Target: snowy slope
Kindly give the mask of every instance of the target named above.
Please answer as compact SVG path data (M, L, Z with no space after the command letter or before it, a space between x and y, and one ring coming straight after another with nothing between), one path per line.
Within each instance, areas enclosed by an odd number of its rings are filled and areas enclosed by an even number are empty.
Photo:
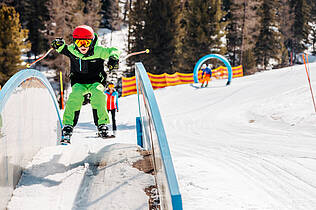
M210 88L196 89L189 86L180 86L156 91L158 100L163 117L176 170L184 202L184 209L316 209L316 117L307 82L304 66L297 66L294 71L290 68L260 73L251 76L235 79L230 87L223 87L224 81L213 81ZM311 76L315 84L316 80L312 72ZM311 69L315 70L316 65L312 64Z
M312 210L316 209L316 117L304 67L300 66L263 72L233 80L231 86L225 87L225 81L212 81L209 87L201 89L196 85L183 85L156 90L155 92L166 130L170 148L182 195L184 209L221 209L230 209ZM47 148L40 151L26 171L9 205L9 209L148 209L145 193L137 190L152 184L154 178L131 167L131 162L140 158L136 150L135 118L138 114L136 95L120 98L120 111L117 116L119 135L116 139L104 141L95 137L95 128L93 124L91 107L84 105L73 139L73 144L69 147L60 146ZM310 64L312 83L316 85L316 76L313 72L316 68L316 64ZM96 173L96 163L101 163L106 162L105 170Z

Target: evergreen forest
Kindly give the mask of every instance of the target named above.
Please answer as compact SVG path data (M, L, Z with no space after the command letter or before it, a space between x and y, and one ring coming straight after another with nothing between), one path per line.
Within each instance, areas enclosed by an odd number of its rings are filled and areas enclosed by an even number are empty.
M95 29L104 28L114 31L120 30L124 27L128 27L128 41L126 50L130 53L148 48L151 50L150 56L142 56L141 60L148 71L155 74L180 72L191 73L197 60L207 54L214 53L224 55L234 67L242 64L245 76L260 71L276 68L285 67L297 62L297 55L307 51L316 55L316 0L145 0L4 0L0 0L0 86L4 84L12 75L23 68L22 56L37 58L49 49L51 41L58 37L63 37L67 43L72 41L71 33L76 26L85 24ZM40 65L45 65L51 69L61 70L66 76L69 71L68 60L52 52ZM132 64L140 58L130 57L125 75L129 76L133 74Z

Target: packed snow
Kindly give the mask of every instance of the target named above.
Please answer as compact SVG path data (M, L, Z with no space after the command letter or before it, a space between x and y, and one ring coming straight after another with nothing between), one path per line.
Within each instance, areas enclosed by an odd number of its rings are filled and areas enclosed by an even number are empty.
M120 134L115 140L98 138L96 134L96 129L93 123L91 105L87 105L82 108L82 112L77 126L72 137L72 144L67 146L62 145L41 149L34 158L31 164L26 168L9 204L7 209L119 209L148 209L148 197L145 193L145 188L154 185L154 177L139 170L133 167L133 163L142 158L135 143L134 133L135 127L132 123L124 125L123 121L118 127L120 130Z
M230 86L225 86L226 80L212 80L207 88L199 88L200 84L182 85L156 90L155 93L165 128L182 197L184 209L228 209L312 210L316 209L316 117L304 65L258 73L254 75L233 79ZM154 177L132 167L132 163L142 158L137 151L136 140L135 119L138 114L136 94L119 99L118 126L118 138L105 140L95 137L96 129L93 123L92 112L90 105L83 106L81 112L78 124L74 131L71 145L44 148L37 154L24 172L7 209L148 209L148 198L142 189L154 183ZM316 63L310 65L312 87L316 82L316 76L312 72L316 67Z

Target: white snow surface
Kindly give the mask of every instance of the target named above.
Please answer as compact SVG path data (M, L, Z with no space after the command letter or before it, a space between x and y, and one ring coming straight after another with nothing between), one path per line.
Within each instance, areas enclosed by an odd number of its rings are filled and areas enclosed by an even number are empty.
M124 124L123 119L119 125L120 133L116 139L106 139L96 138L96 129L93 123L91 105L83 106L78 125L75 127L71 145L65 146L56 146L45 148L39 151L32 161L25 170L9 204L7 209L99 209L148 209L148 196L146 196L144 189L149 186L154 185L154 177L141 171L132 167L133 163L142 158L137 149L134 131L136 126L132 124Z
M164 124L182 197L184 209L245 210L316 210L316 117L304 65L263 72L232 80L231 86L225 86L226 80L211 80L209 87L200 89L198 85L182 85L156 90L155 93ZM42 149L27 168L9 204L7 209L148 209L148 198L142 189L154 183L153 177L130 166L133 162L141 158L136 149L135 117L138 116L137 97L133 95L119 99L120 111L117 116L118 126L118 138L106 140L95 138L96 129L93 124L92 113L90 105L83 106L70 146L56 146ZM312 85L316 83L316 75L311 71L316 70L316 62L310 65Z

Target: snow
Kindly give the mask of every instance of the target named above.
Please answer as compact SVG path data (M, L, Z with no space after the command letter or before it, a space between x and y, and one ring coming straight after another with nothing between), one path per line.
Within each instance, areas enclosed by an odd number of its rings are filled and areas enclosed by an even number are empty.
M48 147L40 150L33 160L25 170L9 204L7 209L148 209L148 198L144 191L145 188L154 184L154 177L138 170L132 167L133 163L142 158L137 149L134 138L134 126L122 125L118 126L122 131L115 141L101 139L96 137L96 130L93 123L91 106L83 106L78 126L75 128L75 132L72 138L72 144L68 146L62 146ZM124 136L124 129L129 130L130 137Z
M296 67L259 73L255 75L234 79L231 86L225 88L222 81L212 81L211 87L204 89L197 89L190 86L179 86L159 91L156 91L161 111L162 112L176 171L178 175L185 209L316 209L316 144L315 140L316 130L316 124L315 113L306 78L304 65ZM316 64L312 64L311 69L315 68Z
M154 91L161 112L182 196L184 209L229 209L312 210L316 208L316 117L306 76L304 64L293 67L262 72L249 76L233 79L230 86L225 86L225 80L213 80L207 88L199 88L198 84L169 87ZM118 126L118 135L116 139L103 140L95 137L96 128L93 124L91 105L83 106L71 145L50 147L41 150L27 168L9 204L7 209L148 209L148 198L143 191L145 187L153 184L155 178L132 167L132 163L142 158L137 151L136 141L135 118L138 114L137 97L133 95L119 99L120 111L117 116ZM310 65L311 72L316 68L316 62ZM316 82L312 72L311 78L313 87Z

